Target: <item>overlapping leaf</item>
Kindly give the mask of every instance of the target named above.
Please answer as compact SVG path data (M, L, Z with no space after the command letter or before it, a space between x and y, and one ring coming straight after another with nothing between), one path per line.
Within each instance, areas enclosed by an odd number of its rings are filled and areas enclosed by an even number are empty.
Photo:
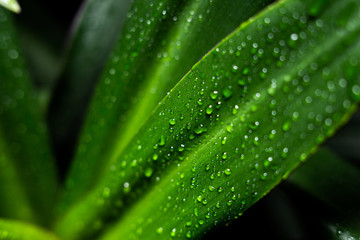
M81 10L78 14L71 33L71 37L68 42L66 47L64 59L64 65L58 80L57 86L52 96L51 102L48 113L49 122L52 135L55 143L57 154L61 156L61 161L67 161L66 167L71 157L72 152L76 142L75 141L84 116L86 112L88 102L93 92L93 89L102 71L123 25L130 0L111 0L101 1L92 0L84 2Z
M359 2L354 0L338 1L309 1L290 0L277 3L244 24L226 38L199 62L192 69L161 103L119 157L112 158L101 180L86 198L76 204L57 224L56 231L69 240L97 230L110 219L124 212L124 207L132 204L112 230L105 235L103 239L125 238L130 239L182 238L199 236L219 221L226 221L237 217L289 174L299 163L303 161L353 113L360 96L359 76L360 28ZM101 94L101 87L96 94Z
M254 14L266 4L270 2L269 0L247 1L160 1L135 1L130 12L121 38L117 44L109 63L97 88L75 157L73 166L68 179L65 198L62 205L65 209L73 201L80 197L95 183L103 168L110 159L115 159L124 149L158 103L191 67L197 61L213 46L245 20ZM224 18L224 14L230 17Z

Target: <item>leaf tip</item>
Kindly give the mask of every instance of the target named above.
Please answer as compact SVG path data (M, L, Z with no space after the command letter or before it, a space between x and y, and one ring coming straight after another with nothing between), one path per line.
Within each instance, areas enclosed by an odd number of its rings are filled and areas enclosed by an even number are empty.
M21 8L17 1L15 0L0 0L0 5L1 5L11 11L15 13L19 13L21 12Z

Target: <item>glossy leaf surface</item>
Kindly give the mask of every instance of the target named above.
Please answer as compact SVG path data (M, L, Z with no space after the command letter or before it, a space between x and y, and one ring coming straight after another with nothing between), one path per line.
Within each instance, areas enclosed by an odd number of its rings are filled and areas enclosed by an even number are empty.
M139 129L159 102L166 94L206 52L241 23L254 14L267 4L270 0L244 1L161 1L134 1L121 37L118 42L108 65L96 90L80 141L71 171L68 179L65 198L62 205L66 209L68 204L82 196L96 181L109 161L116 159ZM223 18L224 14L230 17Z
M327 138L353 113L359 100L359 79L360 27L359 2L351 0L343 1L309 1L287 0L273 5L235 30L201 60L192 69L171 91L156 109L120 156L111 160L101 181L85 199L74 205L56 227L57 232L68 239L79 237L83 231L95 231L109 219L117 218L127 206L127 211L112 230L105 235L103 239L125 238L131 239L180 238L199 236L219 221L227 221L237 217L274 187L312 153Z

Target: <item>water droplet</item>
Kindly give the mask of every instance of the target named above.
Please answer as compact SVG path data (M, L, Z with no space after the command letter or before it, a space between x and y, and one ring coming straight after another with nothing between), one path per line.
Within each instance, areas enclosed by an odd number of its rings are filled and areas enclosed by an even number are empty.
M218 95L218 91L213 91L210 93L210 97L214 100L216 99Z
M207 130L205 129L203 124L199 124L194 130L195 134L199 135Z
M352 98L356 101L360 101L360 86L358 85L353 85L351 89L352 93Z
M163 229L164 228L160 227L156 229L156 231L158 234L162 234L163 233Z
M165 136L163 135L161 135L158 145L160 146L164 146L165 144Z
M169 124L171 125L175 125L176 124L176 120L173 118L169 120Z
M231 169L227 168L229 169L227 169L224 171L225 175L229 176L230 174L231 176Z
M180 152L184 151L185 147L185 145L184 144L180 144L179 148L178 146L178 151Z
M171 237L175 237L176 235L176 228L173 228L170 234Z
M131 189L130 184L127 182L126 181L123 185L124 189L124 193L129 193Z
M290 122L289 120L285 122L282 127L282 130L285 131L285 132L290 130L291 126L291 120Z
M239 107L238 105L235 105L232 111L233 116L234 115L237 114Z
M224 99L229 99L232 95L233 93L231 87L232 86L227 86L229 87L224 88L222 92L224 97L226 98Z
M147 168L145 171L144 175L146 176L144 177L148 177L148 178L152 176L153 172L153 169L151 168Z
M233 65L232 67L232 71L235 72L237 72L238 68L238 66L237 65Z
M213 107L214 106L210 105L206 108L206 114L211 115L213 111Z

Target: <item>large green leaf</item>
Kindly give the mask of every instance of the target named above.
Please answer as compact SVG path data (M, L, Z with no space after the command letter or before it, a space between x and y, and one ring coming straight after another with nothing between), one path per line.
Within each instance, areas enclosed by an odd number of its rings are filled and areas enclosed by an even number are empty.
M351 236L359 238L360 234L358 226L360 225L360 209L359 205L360 197L360 173L358 169L344 160L340 159L332 153L325 150L321 150L311 158L313 159L300 168L300 169L290 176L288 180L320 200L324 205L328 206L336 217L328 217L325 221L329 230L333 235L334 239L343 239L348 234L347 240Z
M72 169L68 179L64 205L78 198L95 183L107 162L118 157L158 103L165 95L208 50L243 22L267 4L271 0L243 1L235 1L231 0L221 1L147 1L139 0L134 2L121 38L117 44L112 56L96 91L82 135Z
M72 239L97 230L110 218L116 218L120 213L124 214L117 224L103 239L133 238L146 239L193 236L198 236L218 222L236 218L277 184L303 161L353 113L360 96L359 85L360 23L359 2L354 0L322 1L312 1L288 0L277 3L239 27L196 64L192 69L172 90L156 109L119 157L112 159L96 187L82 200L75 204L57 224L56 231L67 239Z
M49 122L57 152L61 157L60 161L70 161L72 149L75 144L76 137L83 119L91 95L92 95L94 86L100 75L103 69L123 24L130 4L130 0L107 0L103 1L92 0L85 1L74 23L70 38L66 45L64 60L65 63L59 77L57 85L53 94L49 109Z
M56 236L51 233L30 224L22 222L4 219L0 219L0 239L3 240L59 240Z
M20 51L15 40L15 35L11 21L11 15L7 13L4 9L0 8L0 124L0 143L1 157L0 162L3 167L8 167L8 169L1 169L1 180L2 189L12 189L9 191L1 191L0 195L2 206L7 212L2 216L24 219L29 219L29 212L20 209L31 209L27 206L20 206L15 203L28 201L17 198L22 195L27 197L31 207L34 209L36 215L42 218L43 223L47 223L47 219L56 195L56 174L50 148L45 124L41 116L38 102L36 96L33 92L29 78L24 66L24 62Z

